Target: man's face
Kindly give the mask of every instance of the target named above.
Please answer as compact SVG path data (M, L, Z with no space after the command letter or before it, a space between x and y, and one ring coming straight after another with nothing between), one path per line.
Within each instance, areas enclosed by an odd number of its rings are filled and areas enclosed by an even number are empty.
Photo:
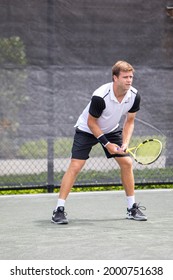
M118 88L122 90L123 91L128 91L131 85L132 85L133 79L133 72L131 71L125 72L121 71L118 77L114 76L114 80L116 83Z

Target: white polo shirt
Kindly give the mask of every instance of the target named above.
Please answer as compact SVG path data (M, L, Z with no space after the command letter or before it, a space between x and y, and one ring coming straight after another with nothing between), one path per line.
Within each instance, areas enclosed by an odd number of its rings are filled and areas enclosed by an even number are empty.
M94 91L93 95L91 100L82 113L79 117L75 126L81 130L92 134L92 133L87 124L88 117L89 113L93 116L98 118L98 124L100 128L105 134L110 132L117 128L119 124L121 117L129 112L135 112L139 110L140 101L140 97L137 90L133 86L129 89L121 102L118 101L114 94L113 89L113 82L103 85Z

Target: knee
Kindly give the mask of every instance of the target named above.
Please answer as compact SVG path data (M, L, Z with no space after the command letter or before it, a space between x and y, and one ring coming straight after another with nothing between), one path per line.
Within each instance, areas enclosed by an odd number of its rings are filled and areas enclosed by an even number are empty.
M72 160L69 167L70 172L74 174L74 175L78 174L81 170L83 166L85 163L86 162L76 160Z
M132 169L133 167L133 163L131 158L129 157L124 157L119 163L121 169Z

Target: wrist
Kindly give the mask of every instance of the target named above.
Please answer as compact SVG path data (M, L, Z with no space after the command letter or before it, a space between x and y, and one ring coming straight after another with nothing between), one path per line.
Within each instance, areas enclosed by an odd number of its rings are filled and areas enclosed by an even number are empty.
M97 136L97 140L105 147L110 143L104 134L101 134L98 138Z

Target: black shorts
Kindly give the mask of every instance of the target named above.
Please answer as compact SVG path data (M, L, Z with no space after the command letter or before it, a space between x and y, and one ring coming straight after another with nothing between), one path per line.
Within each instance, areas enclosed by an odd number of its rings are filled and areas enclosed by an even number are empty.
M98 142L97 138L92 134L82 131L77 128L75 133L74 140L72 148L72 158L74 159L78 159L85 160L89 158L89 154L93 146L97 144ZM109 142L117 144L119 146L123 145L122 144L122 129L118 128L117 129L105 135ZM115 155L110 154L106 148L102 146L106 155L107 158L119 157L130 156L127 154L123 155L117 154L113 154Z

